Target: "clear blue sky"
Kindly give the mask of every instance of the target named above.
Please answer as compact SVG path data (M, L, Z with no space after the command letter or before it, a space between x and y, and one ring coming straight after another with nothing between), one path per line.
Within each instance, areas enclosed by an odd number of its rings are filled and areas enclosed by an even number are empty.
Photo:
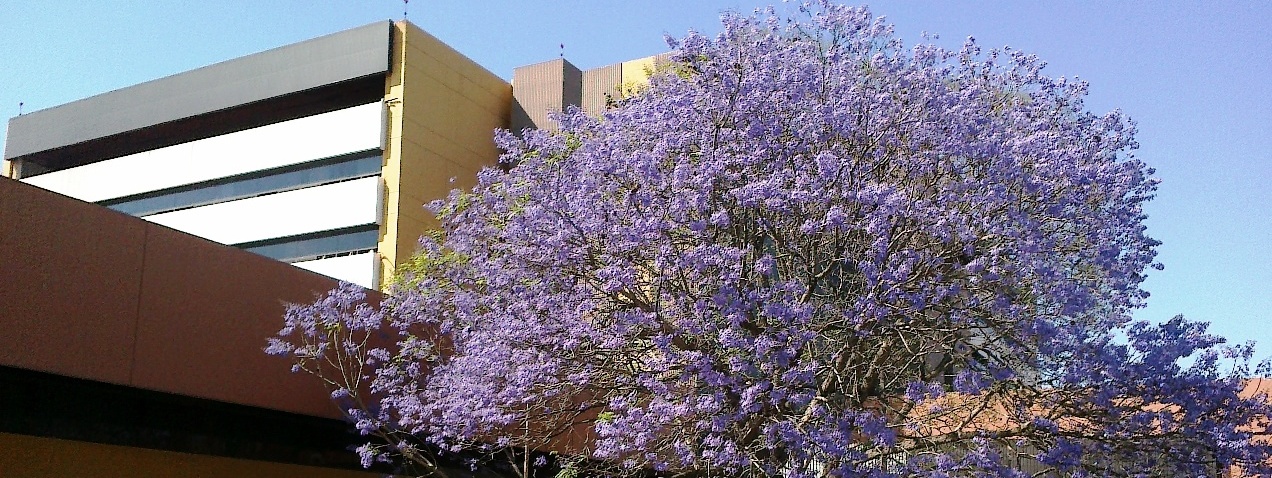
M912 45L923 31L939 33L943 44L952 47L971 34L987 47L1007 45L1040 55L1052 76L1081 76L1092 83L1087 107L1097 113L1120 107L1140 123L1140 157L1155 167L1163 183L1157 199L1149 207L1149 233L1163 242L1159 257L1167 269L1149 275L1150 307L1137 316L1162 321L1178 313L1214 323L1214 330L1234 340L1258 340L1260 357L1272 356L1272 214L1272 197L1272 63L1272 2L1157 1L1153 2L1064 1L872 2L871 9L895 22L898 34ZM28 112L201 66L376 21L402 18L401 0L320 1L316 0L118 1L0 0L0 118L15 116L20 100ZM721 9L749 10L767 3L735 1L410 1L409 19L500 76L509 78L513 67L556 57L563 42L566 58L583 69L662 52L664 34L679 36L691 28L714 34Z

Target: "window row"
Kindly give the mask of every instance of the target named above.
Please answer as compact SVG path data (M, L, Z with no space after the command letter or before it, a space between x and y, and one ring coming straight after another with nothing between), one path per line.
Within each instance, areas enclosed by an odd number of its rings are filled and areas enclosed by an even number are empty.
M377 102L295 119L68 168L22 178L24 182L83 201L96 203L230 177L302 163L320 158L330 158L355 152L383 149L383 104Z
M378 225L369 224L338 229L239 244L236 247L284 262L295 262L334 257L373 250L377 248L379 237Z
M379 174L382 166L382 153L377 149L293 165L207 181L179 187L150 192L104 201L99 203L112 209L136 216L142 216L269 194L360 178Z

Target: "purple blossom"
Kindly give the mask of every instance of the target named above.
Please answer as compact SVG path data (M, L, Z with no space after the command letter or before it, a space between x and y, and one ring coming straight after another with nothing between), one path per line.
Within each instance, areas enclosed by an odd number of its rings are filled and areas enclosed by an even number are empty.
M1266 475L1271 447L1253 439L1270 410L1263 398L1240 395L1252 348L1226 345L1203 325L1178 318L1158 325L1130 321L1148 295L1139 286L1154 263L1156 241L1145 234L1143 205L1157 188L1151 169L1134 156L1136 125L1119 111L1098 115L1084 110L1085 82L1044 76L1041 59L1007 48L985 52L970 37L958 51L924 43L907 49L869 10L821 2L802 4L791 22L771 9L749 16L726 14L719 36L691 34L671 42L677 57L639 92L597 118L573 110L557 117L561 131L499 132L503 168L481 171L475 188L430 205L443 229L421 239L420 251L379 306L369 306L359 289L345 285L311 305L291 307L268 352L289 357L334 388L360 430L418 463L434 464L440 454L478 451L484 459L546 450L586 427L588 457L599 475L645 469L669 475L710 470L728 475L843 476L1024 476L1016 464L1029 463L1077 476L1133 475L1192 476L1235 464Z

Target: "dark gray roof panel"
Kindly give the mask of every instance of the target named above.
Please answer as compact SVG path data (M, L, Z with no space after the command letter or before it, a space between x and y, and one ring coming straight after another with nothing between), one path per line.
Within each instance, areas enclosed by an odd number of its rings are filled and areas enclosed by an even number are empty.
M391 22L384 21L230 60L23 115L10 119L4 158L9 159L199 115L343 81L384 73L389 71Z

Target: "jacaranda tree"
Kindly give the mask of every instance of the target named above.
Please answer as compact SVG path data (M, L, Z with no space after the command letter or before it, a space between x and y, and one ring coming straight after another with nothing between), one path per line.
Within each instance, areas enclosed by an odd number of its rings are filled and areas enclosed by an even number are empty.
M1095 115L1084 109L1085 82L1044 76L1040 59L1008 48L984 52L969 38L957 52L926 43L906 48L888 25L863 9L815 3L789 18L770 11L724 16L722 32L712 38L693 33L671 43L675 56L639 91L596 118L574 110L559 117L560 132L499 133L503 167L481 171L477 186L431 206L442 221L381 303L367 305L357 287L344 286L311 305L293 307L269 349L328 381L335 398L371 441L360 449L365 460L402 460L437 474L449 455L484 467L500 456L514 463L499 469L521 475L650 473L671 476L1026 476L1049 470L1060 476L1201 476L1240 466L1249 474L1269 473L1265 396L1241 395L1252 346L1227 346L1201 324L1178 318L1159 324L1132 321L1130 314L1148 298L1140 286L1158 243L1145 235L1143 206L1156 189L1151 169L1133 156L1135 126L1119 112Z

